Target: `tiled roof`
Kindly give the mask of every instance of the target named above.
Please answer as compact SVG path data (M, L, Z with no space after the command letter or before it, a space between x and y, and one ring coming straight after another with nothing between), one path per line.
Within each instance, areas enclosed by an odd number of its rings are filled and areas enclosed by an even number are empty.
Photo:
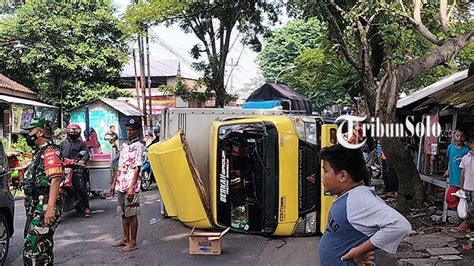
M0 88L1 88L13 91L11 92L13 93L18 92L30 94L35 95L36 93L24 86L10 79L2 74L0 74Z

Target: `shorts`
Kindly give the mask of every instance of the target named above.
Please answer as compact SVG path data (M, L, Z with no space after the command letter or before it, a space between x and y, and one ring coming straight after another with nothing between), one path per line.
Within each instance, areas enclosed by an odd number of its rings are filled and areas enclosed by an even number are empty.
M139 215L140 210L140 206L139 193L135 193L132 199L130 201L127 197L127 193L125 192L118 192L118 199L117 214L121 215L125 217L129 217Z
M457 193L456 192L461 189L459 188L461 187L449 186L446 193L446 199L447 207L452 209L457 208L458 202L459 204L459 198L456 196L451 194Z

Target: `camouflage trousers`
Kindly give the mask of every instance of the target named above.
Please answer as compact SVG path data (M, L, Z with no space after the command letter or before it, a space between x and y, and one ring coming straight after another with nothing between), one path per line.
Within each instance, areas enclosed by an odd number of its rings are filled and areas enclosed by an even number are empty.
M40 200L33 200L26 198L25 201L25 205L27 212L27 218L25 226L24 235L25 238L23 252L23 259L24 265L53 265L54 261L53 248L54 245L53 238L54 233L59 223L60 217L62 213L62 198L58 197L56 204L54 221L48 225L44 224L44 219L46 211L47 201L47 196L40 196Z

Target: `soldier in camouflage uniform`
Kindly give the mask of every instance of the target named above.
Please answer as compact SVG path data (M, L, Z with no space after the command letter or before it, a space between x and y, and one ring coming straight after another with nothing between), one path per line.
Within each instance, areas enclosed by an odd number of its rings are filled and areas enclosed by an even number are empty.
M63 179L63 159L59 148L51 143L52 132L48 122L44 119L34 119L28 128L29 132L27 138L28 145L36 149L35 154L26 174L24 179L25 199L25 208L27 218L24 233L25 238L23 254L23 260L25 265L53 265L53 237L55 230L58 226L62 210L63 199L59 192L60 184Z

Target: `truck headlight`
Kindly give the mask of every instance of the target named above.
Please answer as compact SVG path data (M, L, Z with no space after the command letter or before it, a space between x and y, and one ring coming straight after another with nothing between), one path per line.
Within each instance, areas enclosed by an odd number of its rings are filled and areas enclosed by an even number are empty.
M316 212L312 212L305 215L305 234L315 234L317 229L317 214Z
M315 145L317 144L317 141L316 122L314 118L301 116L293 116L292 118L293 124L298 135L299 139Z
M317 218L318 220L318 215L316 211L309 213L299 218L295 227L294 236L298 236L311 235L319 234L318 226L319 224Z

